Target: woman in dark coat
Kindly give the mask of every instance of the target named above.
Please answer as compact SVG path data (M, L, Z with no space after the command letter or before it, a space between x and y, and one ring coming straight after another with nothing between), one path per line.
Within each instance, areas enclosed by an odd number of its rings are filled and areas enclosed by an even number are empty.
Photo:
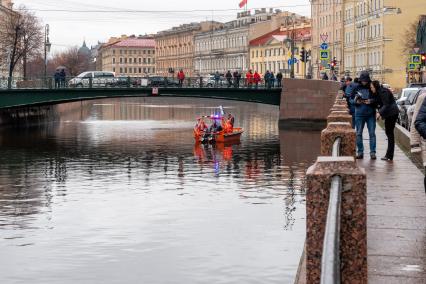
M371 84L371 90L373 94L377 96L377 102L380 118L384 119L385 125L385 130L388 140L388 148L385 157L382 158L382 160L387 161L393 161L395 148L395 140L394 131L398 117L399 111L394 96L390 90L384 87L377 81L373 81Z

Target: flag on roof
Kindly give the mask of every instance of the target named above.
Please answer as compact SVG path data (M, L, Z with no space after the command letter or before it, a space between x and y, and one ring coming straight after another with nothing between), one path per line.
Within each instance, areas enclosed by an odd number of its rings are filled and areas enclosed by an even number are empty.
M242 8L247 5L248 1L249 0L241 0L240 4L239 2L239 7Z

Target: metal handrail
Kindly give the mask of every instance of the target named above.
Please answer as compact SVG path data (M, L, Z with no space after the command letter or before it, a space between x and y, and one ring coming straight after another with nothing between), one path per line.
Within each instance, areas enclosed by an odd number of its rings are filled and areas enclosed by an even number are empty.
M341 148L341 144L342 140L339 136L335 141L333 145L332 153L332 157L338 157L340 156Z
M340 266L340 226L341 204L342 180L341 176L334 176L332 180L326 225L323 246L321 265L321 284L337 284L341 283Z

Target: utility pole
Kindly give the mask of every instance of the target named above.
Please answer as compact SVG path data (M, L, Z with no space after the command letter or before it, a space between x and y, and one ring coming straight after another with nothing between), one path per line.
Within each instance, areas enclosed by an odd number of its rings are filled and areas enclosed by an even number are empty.
M295 77L294 71L295 57L295 53L294 55L295 49L295 22L294 15L293 13L292 20L292 24L291 39L291 60L292 64L291 65L291 69L290 78L294 79Z

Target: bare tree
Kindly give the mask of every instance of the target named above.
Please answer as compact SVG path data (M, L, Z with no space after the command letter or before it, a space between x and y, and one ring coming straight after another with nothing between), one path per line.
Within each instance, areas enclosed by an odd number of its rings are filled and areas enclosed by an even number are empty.
M24 6L22 6L16 11L9 10L5 16L0 19L0 26L3 26L0 30L0 42L3 42L0 46L0 53L5 55L5 58L7 58L9 75L8 86L10 89L14 71L20 62L24 61L24 69L26 72L26 63L28 58L38 53L42 47L42 43L43 37L42 32L42 28L38 19L34 14L26 10ZM24 76L26 75L24 71Z
M66 67L68 74L72 76L76 76L81 73L88 70L90 63L90 59L87 55L79 53L78 49L77 47L73 47L55 55L52 60L57 67L62 66Z
M418 24L418 20L415 20L415 21L411 23L406 27L404 37L403 35L401 44L402 50L402 54L405 56L413 52L413 49L416 45L417 32Z

